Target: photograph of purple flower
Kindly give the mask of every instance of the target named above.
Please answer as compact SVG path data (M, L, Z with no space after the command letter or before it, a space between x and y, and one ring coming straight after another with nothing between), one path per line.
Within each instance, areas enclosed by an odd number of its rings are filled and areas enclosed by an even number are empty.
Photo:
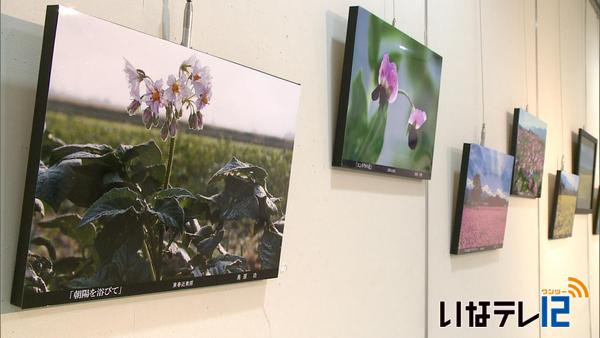
M454 225L451 246L451 254L461 254L478 251L502 248L507 216L514 157L476 144L464 144L463 148L463 153Z
M441 74L442 57L414 39L360 7L350 7L340 95L340 100L333 156L332 166L380 172L429 180L431 175Z
M300 94L298 84L204 53L166 41L60 6L48 6L24 200L19 249L11 302L24 308L277 277L287 208L297 110Z
M516 108L514 112L511 153L515 158L512 183L511 188L511 194L517 196L533 198L539 198L541 194L547 130L547 124L523 109Z

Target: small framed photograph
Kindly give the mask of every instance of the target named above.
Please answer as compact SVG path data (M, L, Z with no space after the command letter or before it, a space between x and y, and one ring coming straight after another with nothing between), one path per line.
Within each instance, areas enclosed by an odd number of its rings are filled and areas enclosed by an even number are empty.
M464 144L454 227L451 245L451 254L461 254L478 251L497 249L503 247L503 242L507 216L512 175L514 161L514 157L476 144Z
M427 47L361 7L350 7L349 13L336 133L333 154L332 166L430 180L432 170L442 65L442 57Z
M549 239L557 239L571 237L572 233L574 218L576 207L577 195L579 183L579 179L577 175L572 174L559 170L556 175L549 231Z
M525 110L517 107L514 111L514 116L512 132L512 138L511 153L515 158L511 189L511 194L519 197L538 198L541 196L547 129L547 124Z
M583 129L579 129L578 140L574 159L575 163L574 173L579 176L579 183L576 208L576 212L579 214L588 214L592 213L593 207L593 195L595 166L597 147L597 139Z

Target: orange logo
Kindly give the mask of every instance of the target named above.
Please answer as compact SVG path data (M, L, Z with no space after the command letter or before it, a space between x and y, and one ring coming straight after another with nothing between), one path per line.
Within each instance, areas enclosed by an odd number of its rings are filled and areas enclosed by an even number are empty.
M568 292L571 296L573 298L589 298L589 292L586 286L582 281L578 279L573 277L569 277L568 280L569 281L568 288Z

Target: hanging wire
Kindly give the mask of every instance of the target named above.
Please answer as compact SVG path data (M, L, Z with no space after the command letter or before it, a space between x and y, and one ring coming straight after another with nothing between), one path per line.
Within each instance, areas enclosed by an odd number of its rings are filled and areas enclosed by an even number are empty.
M525 75L525 80L526 88L525 86L526 96L525 94L526 100L525 109L528 113L529 111L529 105L528 107L529 99L528 75L527 44L526 21L525 16L526 18L526 7L527 1L523 1L523 16L522 14L523 22L523 39L524 53Z
M479 23L480 33L480 53L481 75L481 94L482 116L482 126L480 140L480 145L485 147L486 129L486 124L485 126L486 118L485 113L484 92L485 94L484 87L484 75L483 52L483 40L482 17L482 0L479 0L479 5L480 19Z
M392 26L396 27L396 5L395 7L396 1L394 0L392 0L393 6L393 13Z
M559 63L559 77L560 99L560 106L561 128L561 156L560 171L564 170L564 125L563 102L563 93L562 70L562 63L561 26L560 4L560 0L558 2L559 9L558 12L558 41Z

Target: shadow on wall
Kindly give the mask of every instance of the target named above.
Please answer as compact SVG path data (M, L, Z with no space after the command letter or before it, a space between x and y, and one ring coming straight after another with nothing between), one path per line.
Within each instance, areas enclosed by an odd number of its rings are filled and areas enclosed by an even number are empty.
M2 101L1 106L2 124L1 128L2 180L1 209L0 216L1 220L0 235L0 276L1 313L16 311L16 307L10 305L10 295L18 237L22 204L22 198L26 169L31 128L33 115L43 31L41 26L24 21L2 14L0 18L1 32L1 52L2 68L1 75Z
M548 205L547 210L548 214L547 217L548 223L552 218L552 214L554 211L554 206L553 208L554 200L554 196L556 187L555 184L556 178L556 174L550 173L548 173L548 178L547 180L548 184L547 188L548 190L547 197L548 195L547 201ZM547 224L545 225L547 229L546 235L545 239L549 239L551 234L550 231L551 227L549 223ZM544 226L543 223L542 226Z

